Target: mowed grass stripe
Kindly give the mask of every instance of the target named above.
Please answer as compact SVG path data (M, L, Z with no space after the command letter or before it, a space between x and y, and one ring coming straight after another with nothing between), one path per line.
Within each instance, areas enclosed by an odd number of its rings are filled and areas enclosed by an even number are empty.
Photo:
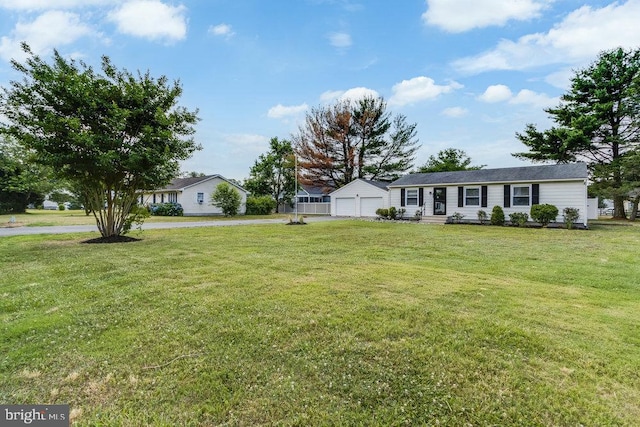
M0 281L2 342L0 400L12 403L70 403L79 425L344 424L423 424L632 425L640 416L640 330L640 272L635 249L626 243L639 241L639 227L594 227L593 231L539 230L488 227L395 224L347 220L296 227L273 225L151 231L143 232L141 242L113 245L80 245L85 235L27 236L0 239L3 275Z

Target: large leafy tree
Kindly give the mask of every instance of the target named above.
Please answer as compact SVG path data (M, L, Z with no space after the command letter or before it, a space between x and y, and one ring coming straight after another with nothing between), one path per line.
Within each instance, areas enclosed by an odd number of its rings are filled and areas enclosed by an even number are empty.
M113 237L126 233L131 220L130 215L140 190L157 188L167 183L179 173L179 161L186 159L199 148L193 141L194 126L198 114L176 104L183 91L178 81L170 83L166 77L154 78L148 73L135 75L125 70L118 70L106 56L102 58L101 75L85 63L65 59L56 51L50 64L32 53L27 45L22 46L29 56L25 63L12 62L13 67L25 77L22 81L14 81L0 94L0 111L9 121L1 130L14 137L24 148L33 152L37 162L51 167L58 175L77 187L96 218L98 228L103 237Z
M393 180L412 167L415 153L419 146L416 137L416 124L408 124L404 115L391 115L387 110L386 102L381 98L367 97L358 101L340 101L331 106L312 109L307 115L305 123L293 138L296 153L299 158L300 173L299 178L302 183L325 188L338 188L358 178L385 180Z
M51 171L47 168L29 162L28 153L21 149L13 142L6 140L0 140L0 213L23 213L30 204L40 205L44 200L46 194L56 188L56 181L51 179Z
M417 172L422 173L473 170L477 170L481 169L486 165L472 166L471 164L472 160L463 150L452 148L448 148L438 152L437 156L431 155L425 164L418 168Z
M250 177L244 182L243 187L249 191L253 196L269 196L278 202L276 206L276 212L278 211L278 207L283 200L290 200L293 196L295 189L295 173L293 157L293 150L291 142L287 140L281 140L274 136L269 143L269 150L266 154L261 154L252 167L250 171Z
M562 96L560 106L545 110L557 125L548 130L540 131L532 124L528 124L523 134L515 134L519 140L529 148L528 152L515 153L514 156L532 161L565 163L576 161L585 161L589 163L596 186L607 190L603 195L613 197L615 217L626 218L624 208L629 174L625 173L623 159L625 155L640 146L640 50L626 50L619 48L601 53L595 62L582 70L578 70L572 79L570 90Z

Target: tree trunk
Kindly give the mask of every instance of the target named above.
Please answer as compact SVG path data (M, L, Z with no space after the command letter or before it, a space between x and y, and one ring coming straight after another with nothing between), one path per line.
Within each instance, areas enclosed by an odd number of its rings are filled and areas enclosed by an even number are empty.
M623 196L617 196L619 195L615 196L614 197L614 215L613 217L617 219L627 219L624 207L624 200Z
M633 200L632 202L633 204L629 219L631 221L635 221L637 217L638 211L638 206L640 202L640 194L638 194Z

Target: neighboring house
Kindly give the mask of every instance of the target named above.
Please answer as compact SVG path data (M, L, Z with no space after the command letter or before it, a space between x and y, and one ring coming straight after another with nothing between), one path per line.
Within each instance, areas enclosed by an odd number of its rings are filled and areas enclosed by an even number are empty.
M362 179L357 179L334 191L330 194L331 198L331 216L338 216L363 217L375 217L377 208L389 208L389 192L387 188L388 182L374 181Z
M330 214L330 197L327 190L317 187L302 185L301 184L296 195L297 201L297 211L301 214ZM291 213L295 211L295 200L290 203L284 203L281 211L285 213Z
M476 219L478 210L485 210L490 216L492 208L496 205L502 207L507 219L510 213L519 212L530 214L531 206L537 204L552 204L558 208L559 214L555 221L562 221L563 208L570 207L579 209L579 223L587 224L587 167L585 163L533 166L465 171L409 174L389 184L389 205L406 209L408 214L413 214L417 210L421 210L423 216L433 218L445 218L457 212L469 219Z
M220 183L226 182L238 191L241 196L241 206L238 214L244 214L246 211L246 205L247 191L236 183L219 175L210 175L202 177L178 178L173 180L169 185L164 188L153 191L145 191L141 198L141 204L146 205L158 203L166 203L171 202L181 204L185 216L193 216L222 215L222 210L212 205L210 199L212 194Z

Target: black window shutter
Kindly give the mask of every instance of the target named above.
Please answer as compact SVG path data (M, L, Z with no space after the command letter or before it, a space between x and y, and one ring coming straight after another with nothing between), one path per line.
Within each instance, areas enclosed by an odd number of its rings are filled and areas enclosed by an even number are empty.
M488 188L485 184L484 186L481 186L481 207L487 207L487 196Z
M403 189L405 188L401 189L401 207L405 206L405 189Z
M511 203L510 202L510 197L511 193L510 189L510 185L504 185L504 206L505 208L510 207Z
M424 204L424 190L423 188L419 188L419 206L423 206Z
M462 187L458 187L458 207L463 207L464 205L464 188Z
M539 204L539 184L532 184L532 198L531 203L532 205L536 205Z

